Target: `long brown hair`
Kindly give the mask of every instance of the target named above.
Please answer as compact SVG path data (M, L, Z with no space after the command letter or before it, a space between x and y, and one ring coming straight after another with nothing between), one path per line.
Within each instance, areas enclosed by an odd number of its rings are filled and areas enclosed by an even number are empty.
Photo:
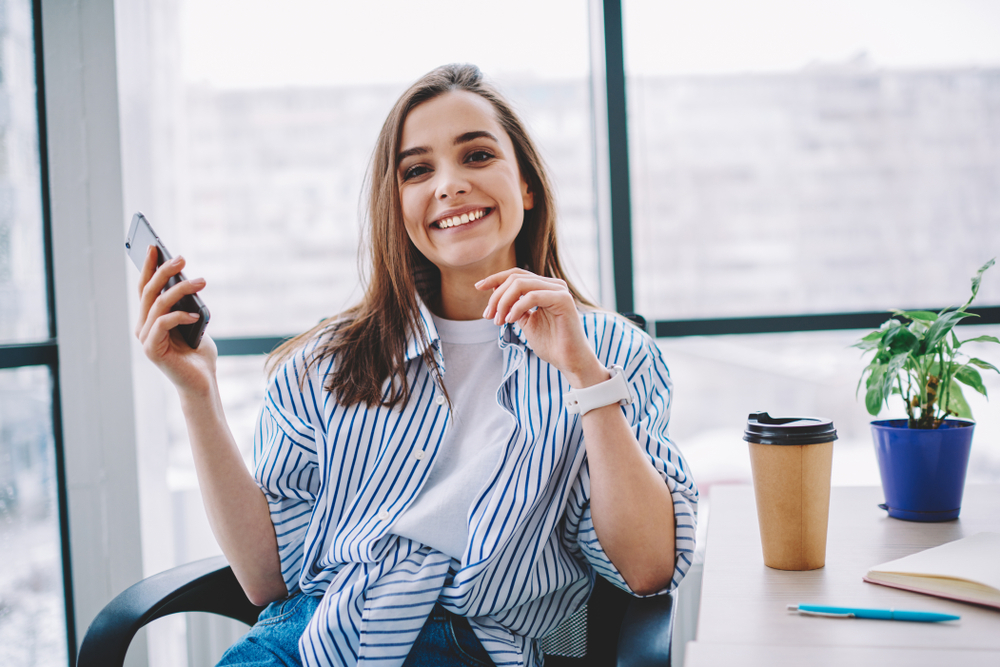
M512 141L519 169L535 199L533 208L524 212L524 223L514 243L518 265L539 275L563 279L577 302L592 306L568 280L558 258L552 188L538 151L511 106L473 65L454 64L439 67L418 80L399 98L386 119L375 146L366 179L368 198L366 235L370 274L362 301L345 312L282 344L268 358L267 367L271 372L315 338L305 363L312 365L335 356L339 357L325 383L326 389L335 393L342 406L362 402L370 406L381 403L393 407L408 400L410 394L405 357L408 332L423 344L422 361L437 374L437 364L420 318L419 296L430 301L440 286L440 272L412 243L404 228L396 168L403 126L409 112L418 105L451 91L468 91L490 101L499 122Z

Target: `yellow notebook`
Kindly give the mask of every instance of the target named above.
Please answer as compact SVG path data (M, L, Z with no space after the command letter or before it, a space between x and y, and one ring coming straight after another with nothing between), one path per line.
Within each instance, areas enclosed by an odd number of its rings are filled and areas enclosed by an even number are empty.
M1000 533L984 532L873 567L863 578L868 582L936 596L993 607L1000 608Z

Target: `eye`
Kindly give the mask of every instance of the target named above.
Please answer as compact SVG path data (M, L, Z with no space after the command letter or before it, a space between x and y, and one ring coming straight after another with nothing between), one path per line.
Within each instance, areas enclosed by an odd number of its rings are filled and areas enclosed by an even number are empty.
M483 149L477 149L468 154L465 161L468 163L476 163L485 162L495 157L491 152Z
M402 181L408 181L430 172L430 168L425 165L419 164L407 168L402 172Z

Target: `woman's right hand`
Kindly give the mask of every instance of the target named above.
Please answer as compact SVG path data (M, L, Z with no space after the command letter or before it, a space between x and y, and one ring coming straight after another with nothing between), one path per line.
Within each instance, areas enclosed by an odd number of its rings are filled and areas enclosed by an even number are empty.
M169 279L183 270L186 261L180 256L156 267L157 252L154 246L149 246L138 284L140 296L139 318L135 332L147 357L164 372L179 391L203 392L209 390L215 378L217 351L215 343L206 334L197 349L190 348L175 327L197 321L197 316L181 310L171 312L171 308L185 295L197 293L207 285L203 278L181 281L162 293Z

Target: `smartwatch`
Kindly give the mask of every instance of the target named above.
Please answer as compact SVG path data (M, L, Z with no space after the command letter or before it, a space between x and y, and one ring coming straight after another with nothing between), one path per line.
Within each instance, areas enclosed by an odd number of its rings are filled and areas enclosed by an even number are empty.
M610 379L583 389L572 389L564 394L567 413L584 415L591 410L616 403L620 405L628 405L633 401L621 366L613 365L608 368L612 375Z

